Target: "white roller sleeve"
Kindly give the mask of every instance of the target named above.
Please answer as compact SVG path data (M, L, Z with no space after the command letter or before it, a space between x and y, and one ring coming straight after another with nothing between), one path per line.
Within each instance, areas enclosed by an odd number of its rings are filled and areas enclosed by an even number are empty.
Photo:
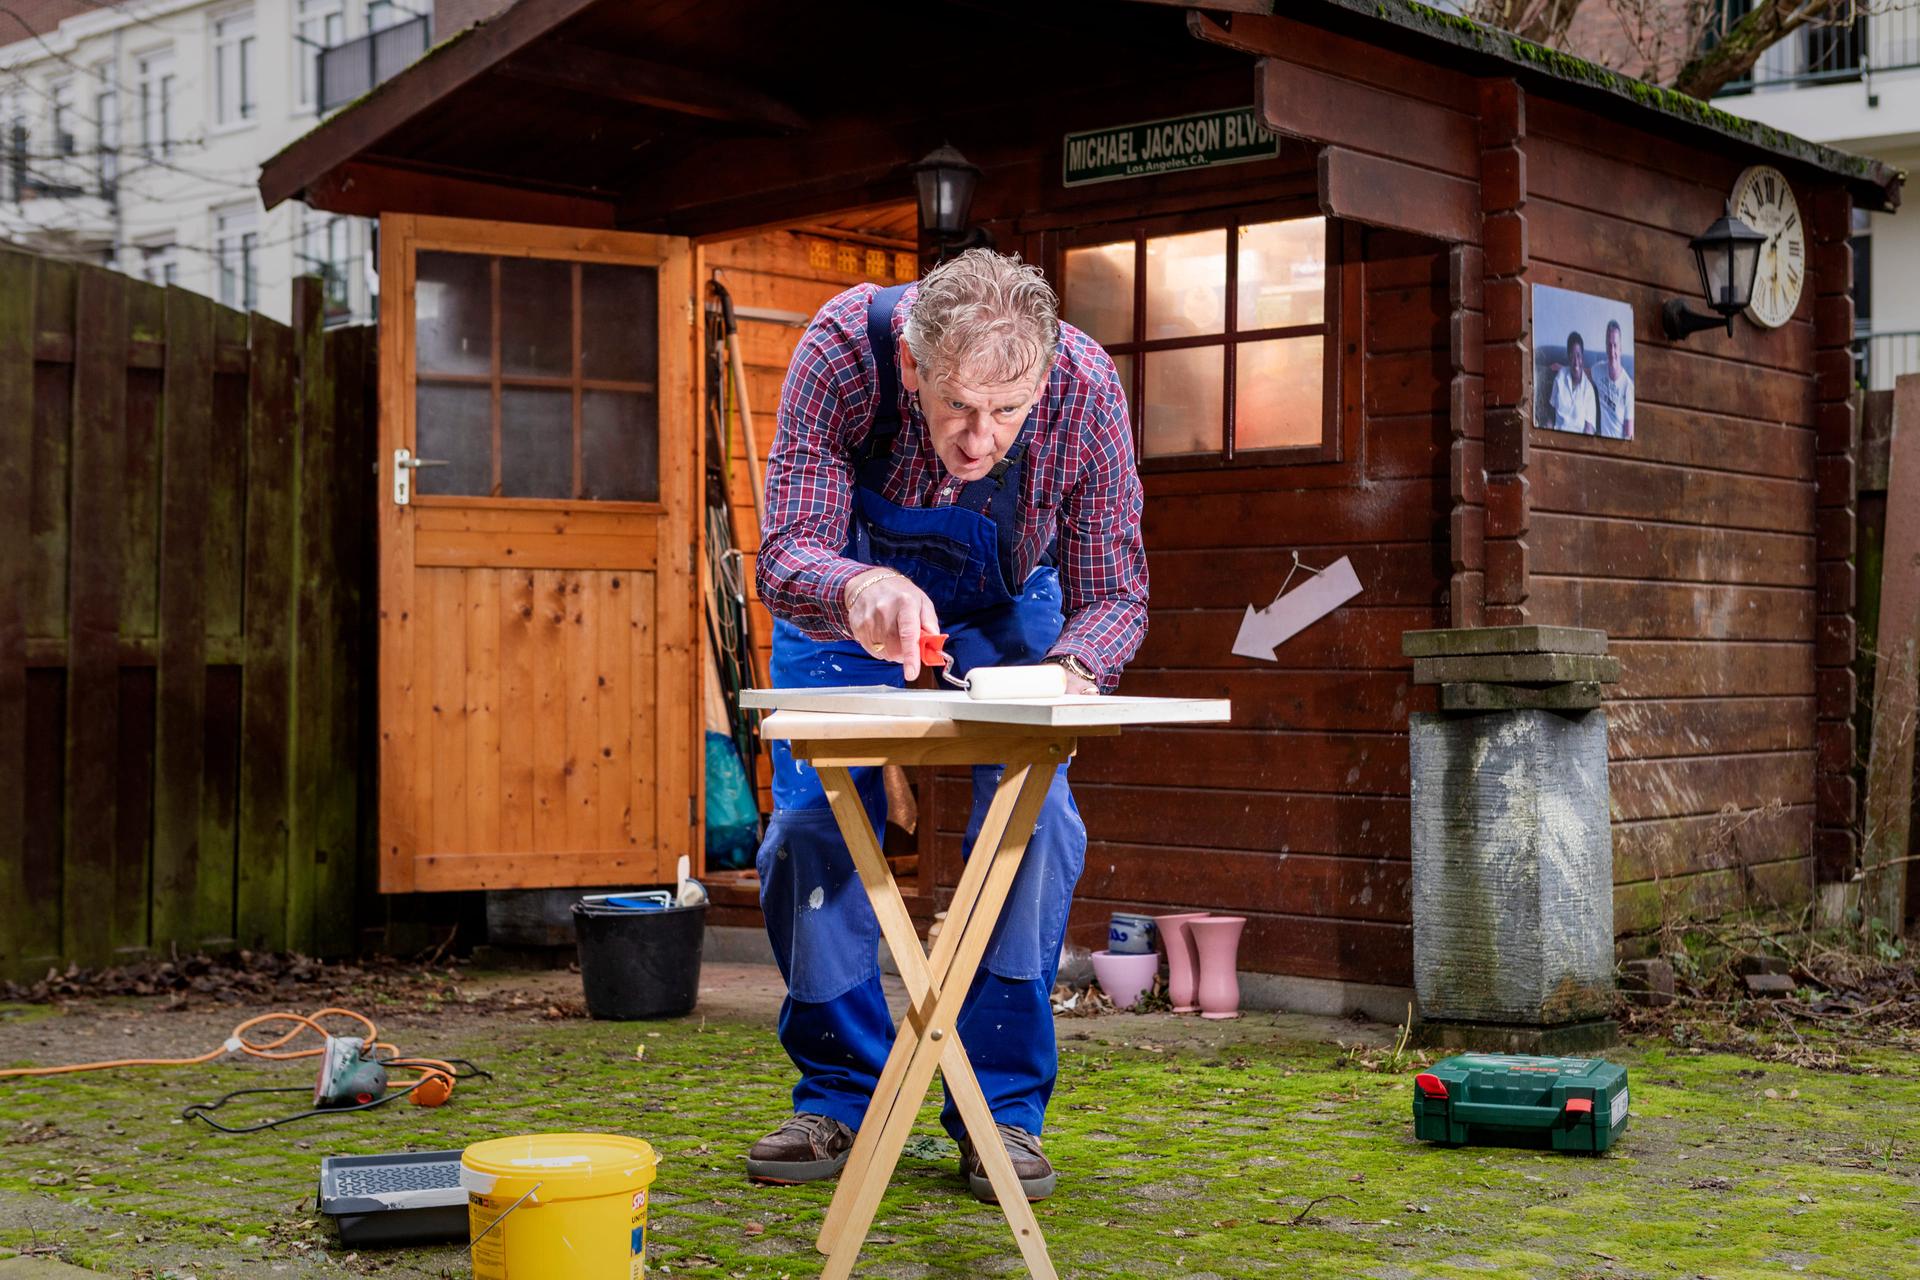
M998 700L1059 697L1066 694L1066 671L1062 665L1055 663L1036 665L974 668L967 676L969 697L976 700Z

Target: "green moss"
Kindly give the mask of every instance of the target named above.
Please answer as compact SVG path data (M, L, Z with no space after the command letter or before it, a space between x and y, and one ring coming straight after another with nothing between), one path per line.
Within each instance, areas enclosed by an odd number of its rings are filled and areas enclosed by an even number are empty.
M1910 1119L1920 1106L1920 1063L1892 1052L1859 1060L1873 1075L1824 1074L1656 1045L1620 1051L1632 1075L1634 1126L1611 1154L1594 1160L1500 1147L1443 1151L1410 1140L1408 1080L1343 1068L1337 1046L1289 1032L1286 1020L1250 1016L1223 1043L1195 1045L1188 1021L1119 1016L1061 1024L1063 1067L1046 1140L1062 1172L1062 1193L1037 1209L1061 1272L1078 1276L1341 1276L1526 1277L1600 1273L1599 1255L1735 1280L1787 1272L1777 1258L1817 1258L1808 1271L1838 1277L1894 1275L1910 1259L1911 1201L1919 1199ZM310 1196L321 1155L449 1147L520 1131L607 1129L647 1137L663 1154L654 1207L655 1262L673 1274L755 1278L814 1274L812 1245L831 1187L750 1188L740 1176L741 1152L784 1113L792 1072L767 1025L697 1018L648 1026L524 1021L406 1038L409 1051L469 1055L496 1072L436 1111L405 1106L230 1138L176 1122L180 1105L239 1087L304 1080L305 1068L222 1063L202 1069L11 1083L0 1094L0 1133L49 1119L63 1132L43 1141L0 1146L0 1194L89 1206L105 1230L55 1230L75 1259L117 1275L148 1261L134 1232L249 1275L338 1247L313 1220ZM998 1213L965 1196L946 1142L923 1142L901 1162L861 1274L957 1277L998 1273L1015 1256ZM383 1277L465 1275L458 1248L379 1252ZM934 1104L927 1105L918 1132L936 1134ZM268 1115L281 1100L261 1099L248 1114ZM10 1222L0 1244L27 1243Z

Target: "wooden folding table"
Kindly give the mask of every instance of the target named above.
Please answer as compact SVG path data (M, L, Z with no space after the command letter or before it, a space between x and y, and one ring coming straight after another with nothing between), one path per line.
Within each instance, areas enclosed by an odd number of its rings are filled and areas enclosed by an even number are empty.
M788 740L793 756L814 766L907 990L907 1010L816 1243L828 1257L824 1280L849 1277L937 1066L1033 1277L1056 1277L1034 1214L1021 1188L954 1024L1005 903L1057 765L1074 754L1078 738L1117 735L1124 725L1227 720L1231 709L1225 700L1075 696L1015 701L976 701L957 691L846 688L744 691L742 705L775 711L762 725L762 737ZM1004 765L1004 771L931 953L925 953L853 783L851 768L888 765Z

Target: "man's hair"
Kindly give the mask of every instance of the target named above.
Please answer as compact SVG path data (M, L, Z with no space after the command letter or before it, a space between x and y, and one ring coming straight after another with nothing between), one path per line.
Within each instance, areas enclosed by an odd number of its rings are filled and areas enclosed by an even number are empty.
M905 322L905 340L928 378L954 376L989 385L1008 383L1035 376L1051 361L1059 341L1058 298L1039 270L1017 258L982 248L969 250L932 270L922 280Z
M1568 335L1566 346L1569 356L1574 346L1579 346L1584 353L1585 345L1583 338L1578 331L1573 331Z
M1621 326L1617 320L1609 320L1607 324L1605 337L1603 338L1603 342L1610 340L1615 336L1621 334L1622 330Z

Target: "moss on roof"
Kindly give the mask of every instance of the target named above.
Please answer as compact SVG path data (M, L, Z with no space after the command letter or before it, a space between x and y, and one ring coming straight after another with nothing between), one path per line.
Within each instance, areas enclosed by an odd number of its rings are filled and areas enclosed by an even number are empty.
M1796 135L1735 115L1694 97L1631 77L1587 60L1415 0L1320 0L1322 5L1366 17L1506 63L1520 70L1628 101L1635 106L1845 178L1854 188L1857 202L1888 209L1896 207L1906 174L1881 162L1802 139Z

